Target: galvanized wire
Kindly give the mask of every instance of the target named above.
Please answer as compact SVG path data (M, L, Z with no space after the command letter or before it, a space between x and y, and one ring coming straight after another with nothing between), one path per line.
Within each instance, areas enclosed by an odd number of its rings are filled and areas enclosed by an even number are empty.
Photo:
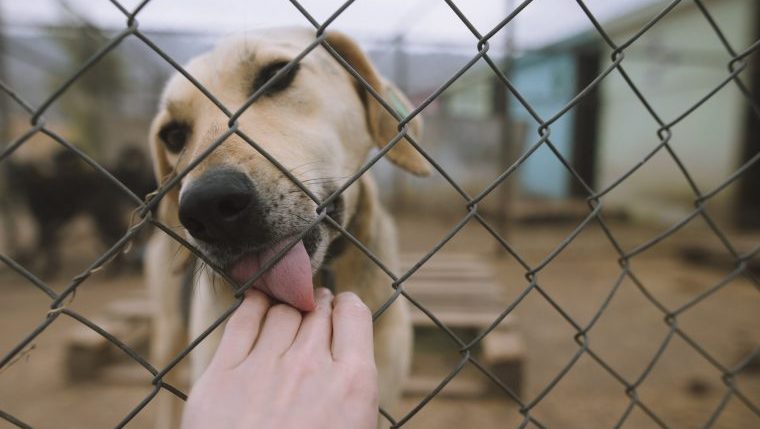
M547 427L532 412L585 354L616 381L630 401L614 427L622 427L636 408L643 412L656 427L670 427L638 394L639 387L645 382L675 337L679 337L720 373L726 388L720 402L705 421L704 427L712 427L734 397L760 419L760 407L735 382L736 377L760 354L760 346L732 369L724 366L679 325L679 317L699 302L708 299L739 276L748 279L760 291L760 280L748 267L748 262L760 253L760 246L742 255L705 206L711 199L760 162L760 153L754 155L726 179L709 190L702 191L670 142L676 125L729 85L735 85L760 121L760 106L740 75L748 66L747 59L760 48L760 40L741 51L734 48L702 0L692 0L730 57L724 79L670 121L662 118L625 69L626 50L677 7L681 0L672 1L622 44L616 44L583 0L575 1L611 52L610 64L550 118L543 118L524 97L489 52L491 40L534 1L525 0L494 27L483 35L452 0L443 0L473 37L474 54L462 67L405 116L401 116L329 43L324 34L335 20L352 6L353 0L345 2L323 22L314 18L298 0L289 1L314 29L314 41L233 112L139 28L138 16L150 0L145 0L131 11L115 0L109 0L126 19L125 26L38 106L32 105L6 83L0 81L0 91L29 116L29 129L0 150L0 163L40 132L83 160L137 205L139 220L118 241L58 293L20 263L3 254L0 261L50 298L50 310L41 323L0 359L0 370L21 356L33 340L64 315L99 334L151 374L154 388L115 427L123 427L163 389L184 400L187 395L162 379L240 305L244 291L311 228L325 222L370 259L387 275L394 294L373 314L376 320L396 299L404 299L424 313L442 333L458 345L461 358L445 378L404 416L393 416L386 410L378 410L394 428L403 427L467 366L477 369L514 403L523 417L519 427ZM139 40L187 79L228 118L227 127L203 153L163 183L144 202L101 165L45 125L45 113L86 72L127 39ZM317 204L317 218L285 249L246 284L238 285L172 228L153 218L151 211L191 171L232 135L237 135L271 163ZM323 48L398 122L398 133L332 194L321 200L276 159L238 127L237 118L266 91L267 87L319 46ZM163 368L155 368L134 350L94 322L67 307L67 300L98 270L120 252L149 224L168 235L237 287L235 302ZM408 141L458 194L465 214L446 234L407 271L397 273L327 213L326 208L402 139ZM532 145L478 194L471 197L434 157L425 151L408 131L407 124L421 113L468 70L483 61L508 93L527 111L535 122L537 138ZM405 289L404 284L471 221L482 226L524 270L526 285L491 324L467 342L463 339ZM539 263L533 266L484 218L477 205L508 179L541 147L546 147L586 192L589 210L583 220ZM597 190L583 179L551 140L552 125L581 102L613 73L617 73L659 128L652 131L658 142L639 162L607 186ZM570 326L577 349L563 367L532 397L522 397L505 384L475 357L475 348L530 295L539 296ZM735 261L734 269L711 287L674 310L657 299L635 273L630 261L698 218L702 218ZM603 199L661 151L672 159L694 194L694 210L672 226L641 245L627 251L613 233L603 211ZM620 271L600 306L585 325L575 320L539 282L541 272L591 224L598 225L617 253ZM590 332L604 314L625 280L629 280L662 316L668 331L643 369L633 380L623 375L602 358L589 343ZM0 419L20 428L31 427L6 411L0 410Z

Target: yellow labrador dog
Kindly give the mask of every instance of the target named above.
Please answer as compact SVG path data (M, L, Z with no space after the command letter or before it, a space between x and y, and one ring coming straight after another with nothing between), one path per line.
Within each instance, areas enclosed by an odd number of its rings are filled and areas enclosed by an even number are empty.
M320 45L275 81L239 118L239 128L304 184L320 200L325 199L359 169L373 147L383 147L395 138L399 124L326 49ZM168 226L179 229L215 265L222 268L240 285L254 275L265 262L292 242L318 217L317 204L248 143L234 133L189 173L161 203L158 217ZM155 315L151 363L162 368L233 303L233 288L210 270L188 266L181 247L167 235L158 231L149 243L146 272ZM279 300L306 311L314 307L313 288L329 281L336 291L353 290L375 311L392 295L391 280L371 260L325 221L308 231L254 286ZM316 39L313 32L293 28L261 30L226 40L210 52L193 59L185 69L233 112ZM228 117L183 76L177 74L168 82L149 134L157 180L163 181L192 162L228 129ZM397 267L397 251L393 225L380 205L375 184L366 173L326 208L328 214L357 238L394 271ZM397 300L375 323L375 355L380 377L381 405L393 408L409 368L413 334L405 301ZM357 45L343 34L331 33L326 36L327 43L403 116L411 109L408 102L393 85L383 79ZM426 160L404 139L385 156L402 168L420 176L430 172ZM198 379L212 356L221 333L219 328L190 354L190 379ZM167 395L159 396L158 414L159 428L177 427L180 406ZM181 290L190 283L192 290L187 321L183 316ZM409 124L409 133L418 139L422 124L416 119ZM166 381L184 385L172 371Z

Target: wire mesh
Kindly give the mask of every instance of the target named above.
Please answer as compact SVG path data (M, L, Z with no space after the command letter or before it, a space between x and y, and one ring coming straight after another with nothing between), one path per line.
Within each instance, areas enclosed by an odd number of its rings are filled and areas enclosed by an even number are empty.
M309 228L325 221L386 272L394 291L391 297L374 315L376 320L396 299L404 299L421 311L460 348L461 359L439 385L403 416L395 416L381 408L380 413L395 427L403 427L469 364L482 373L517 407L523 419L519 427L547 427L533 411L571 370L584 354L620 384L630 401L614 427L622 427L636 409L643 412L655 427L670 427L639 395L639 390L675 337L680 337L721 374L726 391L703 425L712 427L731 400L737 400L760 419L760 406L736 382L736 378L760 353L760 346L734 367L726 367L693 337L679 326L679 318L697 303L708 298L735 278L744 277L760 290L760 280L748 267L749 261L760 253L760 246L741 254L707 209L708 202L759 162L760 153L754 154L721 183L706 191L700 188L672 145L674 127L727 86L737 87L760 121L760 106L740 73L749 67L749 60L760 47L760 40L741 50L732 46L703 0L692 0L731 58L724 79L679 115L669 120L660 116L625 69L626 51L682 1L672 1L625 42L616 44L583 0L576 0L577 5L612 52L609 65L552 117L542 117L519 91L490 52L493 37L512 22L533 0L524 1L487 33L481 33L452 0L444 1L471 33L474 52L468 62L405 116L400 115L326 40L326 31L355 2L347 1L321 23L297 0L289 2L314 29L314 41L245 101L238 110L231 110L141 30L138 19L148 0L131 10L112 0L113 6L124 16L126 26L36 107L28 102L4 82L0 82L0 90L29 116L28 129L16 139L6 143L0 152L0 162L6 159L38 133L49 137L95 169L105 181L110 182L138 206L137 220L117 242L58 292L18 262L0 253L0 260L50 299L50 310L37 327L1 357L0 368L6 368L22 357L35 339L64 315L101 335L151 374L154 389L115 426L124 428L162 389L185 400L186 394L163 378L239 306L246 289L303 237L297 237L253 278L235 290L236 302L165 367L157 369L133 349L83 315L67 307L68 300L96 272L127 247L139 232L151 226L168 235L212 267L213 263L172 228L158 220L152 212L167 194L178 187L182 179L232 135L238 136L269 161L316 203L318 216ZM87 154L48 127L45 114L84 74L127 39L138 39L189 81L228 118L227 127L202 154L164 183L144 201ZM275 81L318 47L324 48L397 122L397 135L330 196L321 199L239 127L238 119ZM394 272L382 260L327 213L326 208L400 141L406 139L458 193L467 214L406 272ZM471 195L410 135L408 124L478 62L485 62L506 91L531 115L537 128L536 142L477 195ZM491 324L468 341L458 335L405 289L405 283L470 221L480 224L523 269L527 285ZM632 95L658 125L655 132L659 142L643 159L604 189L595 188L580 175L552 141L551 127L614 73L624 80ZM539 263L532 266L479 210L478 205L509 178L541 147L548 148L585 192L589 210L584 219ZM573 330L577 351L534 397L522 396L503 383L472 351L529 295L540 295ZM697 218L703 219L734 260L734 270L708 290L678 308L670 308L658 300L636 273L631 263L635 257L669 237ZM625 249L611 229L602 209L605 196L618 187L660 152L671 158L693 192L694 211L667 229L634 249ZM542 286L538 275L591 224L597 224L616 251L620 272L588 324L579 323ZM661 315L668 331L642 372L634 379L622 375L590 346L589 334L625 280L631 281ZM20 428L31 427L6 411L0 411L0 419ZM222 270L218 273L232 284L236 284Z

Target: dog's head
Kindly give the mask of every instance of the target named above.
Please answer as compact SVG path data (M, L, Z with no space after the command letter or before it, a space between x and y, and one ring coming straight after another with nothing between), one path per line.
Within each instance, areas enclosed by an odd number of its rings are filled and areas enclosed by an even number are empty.
M383 147L397 136L398 123L354 77L323 47L319 46L304 57L271 85L238 119L239 129L301 182L320 200L327 198L359 169L373 146ZM238 135L232 134L182 179L180 186L166 196L160 212L165 223L181 223L191 241L212 261L241 283L250 278L267 258L273 256L318 218L317 204L264 155ZM300 29L274 29L248 34L225 41L212 51L193 59L185 69L229 110L234 111L315 40L312 32ZM151 127L150 136L156 176L161 183L175 172L183 171L227 131L229 119L212 101L182 75L176 74L167 84L158 113ZM303 285L287 291L272 283L311 283L311 276L323 263L328 246L337 234L331 227L321 224L310 230L263 279L262 288L279 298L305 310L311 307L303 295L312 293ZM410 104L397 89L378 74L367 57L352 40L337 32L326 36L327 43L379 94L404 115L410 111ZM428 174L428 164L409 143L402 139L386 156L403 169L419 175ZM350 187L326 209L331 217L345 226L355 214L360 186ZM418 139L422 126L418 118L409 123L410 134Z

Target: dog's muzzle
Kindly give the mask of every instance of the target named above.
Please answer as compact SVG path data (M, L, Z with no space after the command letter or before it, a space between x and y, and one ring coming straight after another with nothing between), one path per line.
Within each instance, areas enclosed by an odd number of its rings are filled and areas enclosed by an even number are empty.
M206 243L223 245L227 247L254 247L265 244L270 238L267 229L261 220L264 218L261 205L252 182L244 173L231 169L215 169L206 173L192 183L182 194L179 206L179 218L181 223L194 238Z
M255 278L254 287L277 299L303 311L313 310L315 305L313 290L312 268L307 247L315 247L319 240L317 231L295 243L293 235L285 233L285 238L279 237L266 225L264 204L260 201L252 181L243 173L233 169L217 169L207 172L193 182L182 193L179 205L179 219L188 232L197 240L205 244L206 252L213 249L225 249L226 260L217 261L239 285ZM261 272L263 268L270 265L266 271ZM281 258L274 261L282 253Z

